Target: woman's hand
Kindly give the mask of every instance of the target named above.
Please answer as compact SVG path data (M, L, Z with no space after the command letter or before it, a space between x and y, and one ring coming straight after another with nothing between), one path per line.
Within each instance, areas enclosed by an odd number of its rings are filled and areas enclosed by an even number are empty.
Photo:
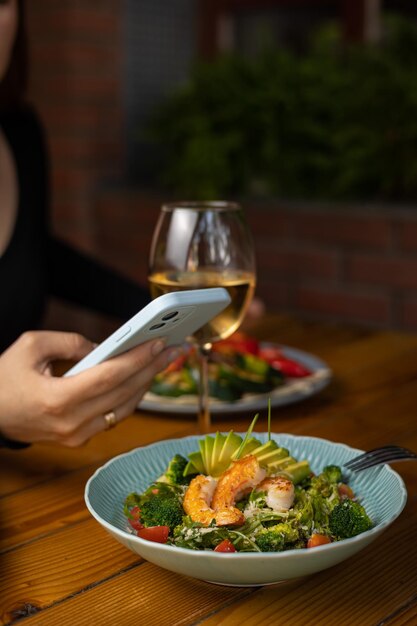
M164 368L179 353L175 348L165 349L163 340L153 340L79 374L66 378L51 376L51 363L55 360L67 360L78 361L92 350L93 344L82 336L72 333L42 331L25 333L0 356L0 430L3 436L21 442L51 441L72 447L81 445L97 433L109 427L104 415L113 412L118 422L133 412L149 386L156 373Z

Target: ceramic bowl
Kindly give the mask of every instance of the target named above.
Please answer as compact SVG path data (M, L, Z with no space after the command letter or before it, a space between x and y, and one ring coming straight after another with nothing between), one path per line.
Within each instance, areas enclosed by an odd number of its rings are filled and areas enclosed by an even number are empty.
M299 577L310 575L337 564L354 555L378 538L381 534L399 515L405 506L407 495L405 486L400 476L387 465L375 467L356 474L347 472L349 483L365 507L374 524L371 530L352 538L311 549L302 549L273 553L217 553L213 551L196 551L143 540L130 532L123 508L125 497L133 491L141 492L164 471L169 460L177 453L187 456L191 451L197 450L200 437L192 436L158 442L115 457L97 470L87 483L85 490L86 505L93 516L115 539L148 561L173 572L218 584L240 586L252 586L273 584ZM345 445L317 438L282 434L272 434L279 445L286 447L295 458L308 460L313 471L317 473L327 464L341 465L361 452ZM261 442L267 442L268 433L253 433Z

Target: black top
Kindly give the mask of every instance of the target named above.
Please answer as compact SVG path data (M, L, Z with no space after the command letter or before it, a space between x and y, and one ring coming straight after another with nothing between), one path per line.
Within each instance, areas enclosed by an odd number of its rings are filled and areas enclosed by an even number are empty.
M29 107L16 111L0 114L0 125L12 150L17 170L19 198L17 217L12 237L0 260L0 353L18 338L21 333L27 330L39 328L48 295L53 295L102 313L119 317L124 322L146 304L150 300L148 291L52 236L49 230L48 203L48 161L42 128L34 112Z

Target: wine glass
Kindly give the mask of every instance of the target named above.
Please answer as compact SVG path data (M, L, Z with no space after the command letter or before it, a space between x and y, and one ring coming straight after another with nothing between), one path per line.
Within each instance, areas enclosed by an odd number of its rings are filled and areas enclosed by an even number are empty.
M196 346L199 364L199 396L198 423L200 432L208 432L210 427L208 372L208 361L213 342L229 337L240 325L254 293L256 277L253 243L241 206L236 203L219 201L215 202L186 202L166 204L162 206L151 244L149 281L151 294L153 298L172 291L217 287L225 287L231 298L231 303L218 315L196 332L189 340Z

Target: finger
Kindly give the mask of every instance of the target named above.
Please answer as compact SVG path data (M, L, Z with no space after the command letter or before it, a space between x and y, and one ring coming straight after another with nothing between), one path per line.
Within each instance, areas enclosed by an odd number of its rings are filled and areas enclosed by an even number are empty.
M129 378L150 366L150 375L154 375L166 366L169 355L163 352L165 346L163 340L156 340L141 345L125 353L93 367L79 374L65 378L59 379L62 384L62 388L69 396L76 397L80 403L104 394L116 388Z
M76 447L82 445L97 434L109 429L105 416L105 412L101 414L97 415L92 419L84 423L75 431L69 435L66 439L60 442L69 447ZM115 426L132 414L135 410L147 389L143 388L122 405L115 408L112 412L114 413L116 421Z
M51 380L49 384L53 386L49 391L48 395L51 412L69 421L59 425L64 432L64 437L79 428L84 424L98 415L106 413L114 407L122 405L138 394L139 390L148 388L157 372L164 368L167 363L178 357L178 350L174 348L169 348L156 358L145 368L137 372L128 379L104 393L97 393L96 386L89 390L90 397L81 400L78 394L71 389L71 396L68 386L63 392L61 384L68 379L57 378Z
M161 355L162 361L159 359L152 362L147 366L116 387L101 395L85 402L85 410L91 414L96 414L101 411L105 411L112 407L121 405L127 401L141 389L149 387L156 374L160 371L165 368L167 364L178 358L179 353L178 349L169 348Z
M108 426L103 413L102 415L97 415L92 419L84 423L76 430L70 433L59 441L60 443L68 447L78 447L88 442L94 436L108 429Z
M87 355L93 348L94 344L80 334L49 331L32 331L22 334L18 341L21 346L33 357L33 361L36 365L47 363L58 359L79 360Z

